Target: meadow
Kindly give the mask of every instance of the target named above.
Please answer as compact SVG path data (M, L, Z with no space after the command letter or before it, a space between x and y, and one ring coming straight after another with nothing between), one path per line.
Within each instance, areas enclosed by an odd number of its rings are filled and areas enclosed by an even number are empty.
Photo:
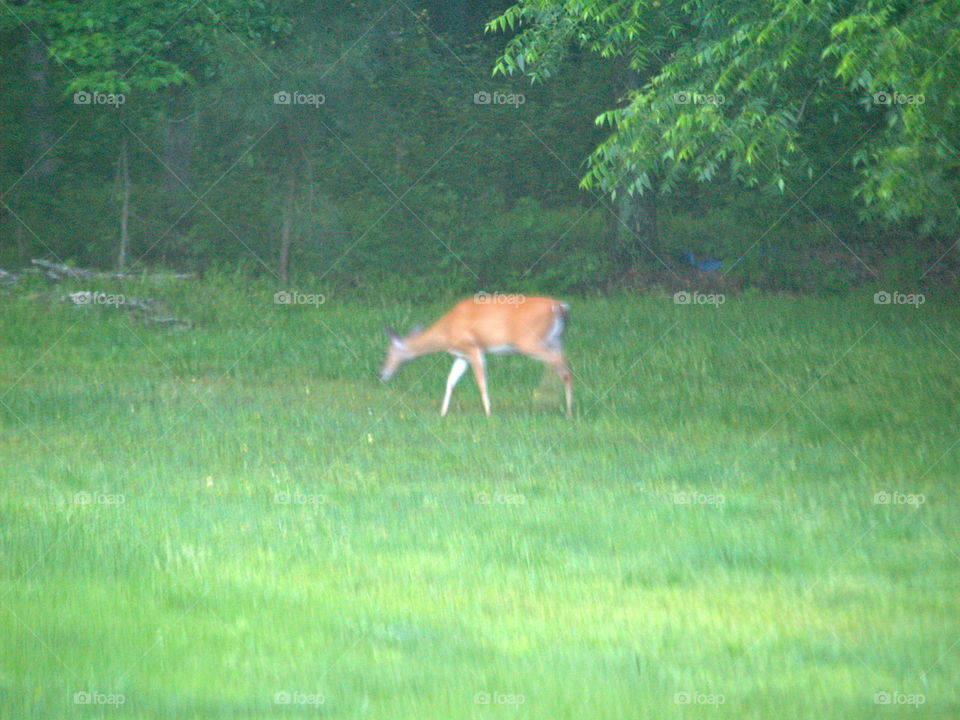
M960 718L960 532L957 485L960 468L960 314L954 302L929 296L922 305L875 304L873 288L835 297L728 296L722 304L677 304L670 295L572 297L566 348L574 376L575 418L564 417L559 383L543 381L543 367L523 357L491 358L487 368L494 416L485 418L472 376L461 381L446 419L437 413L450 360L440 355L411 362L386 386L375 377L386 346L384 323L404 329L437 316L453 297L426 304L328 294L313 305L277 305L267 285L213 279L156 285L100 283L98 291L163 296L195 327L180 332L138 323L120 309L105 306L69 307L38 284L0 296L0 717L7 718L523 718Z

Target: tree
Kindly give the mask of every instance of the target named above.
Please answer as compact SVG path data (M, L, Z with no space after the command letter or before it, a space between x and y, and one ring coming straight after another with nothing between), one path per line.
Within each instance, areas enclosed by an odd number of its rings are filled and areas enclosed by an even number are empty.
M570 46L584 48L610 61L614 67L614 84L622 109L629 107L633 97L649 80L654 68L660 67L683 35L678 14L669 6L663 9L658 2L646 5L612 2L566 3L524 2L514 6L488 24L488 30L521 30L509 42L505 52L495 66L495 74L525 73L533 82L541 82L554 75L565 62ZM661 184L658 167L623 161L612 168L604 184L584 182L582 186L608 193L615 204L611 229L612 255L619 265L632 264L648 253L661 262L657 218L657 194Z
M166 186L180 188L186 182L190 150L189 130L182 122L191 109L183 87L205 82L217 74L221 54L216 51L226 36L241 42L268 43L273 36L289 33L290 21L273 4L252 0L230 0L218 3L216 11L204 3L170 2L166 0L92 0L82 3L64 0L25 3L14 13L5 14L1 22L30 28L31 36L43 39L47 52L67 74L62 90L77 103L98 104L99 97L107 98L106 104L114 107L126 105L126 95L138 96L140 107L146 107L145 97L163 92L169 93L165 152ZM117 160L120 195L120 246L117 255L121 268L126 262L129 249L129 127L118 112L114 114L118 139ZM40 67L39 60L27 53L33 66Z
M864 214L891 220L922 218L928 229L948 230L957 227L960 192L960 155L956 147L960 86L954 80L960 70L959 0L919 3L870 0L749 1L691 0L682 4L621 0L523 0L487 24L489 30L518 31L507 43L494 72L527 74L535 82L549 77L563 60L565 48L573 44L611 58L622 56L647 79L624 106L602 112L596 121L611 132L591 155L582 186L616 194L623 176L634 178L627 191L642 193L656 176L667 191L685 179L707 182L724 173L744 183L791 192L797 178L827 171L830 163L851 162L861 171L854 193L863 203ZM805 152L809 126L825 117L831 119L841 144L827 165Z

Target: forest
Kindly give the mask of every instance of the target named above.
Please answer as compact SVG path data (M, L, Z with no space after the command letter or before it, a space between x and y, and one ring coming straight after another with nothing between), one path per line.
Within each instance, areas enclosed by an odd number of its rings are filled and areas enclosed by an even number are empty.
M892 283L904 290L955 283L958 218L958 7L956 2L612 2L334 2L55 0L7 3L0 18L4 75L0 268L24 267L35 257L103 269L249 272L281 282L321 278L326 287L406 293L415 296L506 288L562 292L621 287L749 286L784 292L833 292L861 284Z

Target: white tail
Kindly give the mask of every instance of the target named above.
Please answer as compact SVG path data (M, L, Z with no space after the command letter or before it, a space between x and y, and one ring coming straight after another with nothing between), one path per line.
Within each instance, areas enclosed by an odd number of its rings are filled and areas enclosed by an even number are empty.
M484 410L488 417L491 413L485 371L485 353L500 354L518 352L543 362L555 369L564 383L567 415L572 415L572 378L563 353L561 341L569 305L549 297L526 297L521 295L479 294L457 304L447 313L425 330L412 332L404 338L387 327L390 342L385 362L380 372L381 381L388 381L403 363L422 355L444 351L455 357L447 382L440 415L446 416L453 389L470 364L473 369L481 394Z

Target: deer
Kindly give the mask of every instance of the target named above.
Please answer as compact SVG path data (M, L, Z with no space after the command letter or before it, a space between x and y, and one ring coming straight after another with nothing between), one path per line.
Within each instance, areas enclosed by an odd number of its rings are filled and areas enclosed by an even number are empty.
M439 352L447 352L454 357L440 411L441 417L447 416L452 392L468 367L472 367L481 396L484 412L488 418L492 415L486 379L485 353L498 354L520 353L544 363L556 371L564 385L567 417L572 417L572 375L566 362L561 342L569 310L568 304L549 297L479 293L458 303L426 329L415 328L404 337L388 327L384 328L389 339L386 358L379 374L382 382L389 381L403 364L418 357Z

